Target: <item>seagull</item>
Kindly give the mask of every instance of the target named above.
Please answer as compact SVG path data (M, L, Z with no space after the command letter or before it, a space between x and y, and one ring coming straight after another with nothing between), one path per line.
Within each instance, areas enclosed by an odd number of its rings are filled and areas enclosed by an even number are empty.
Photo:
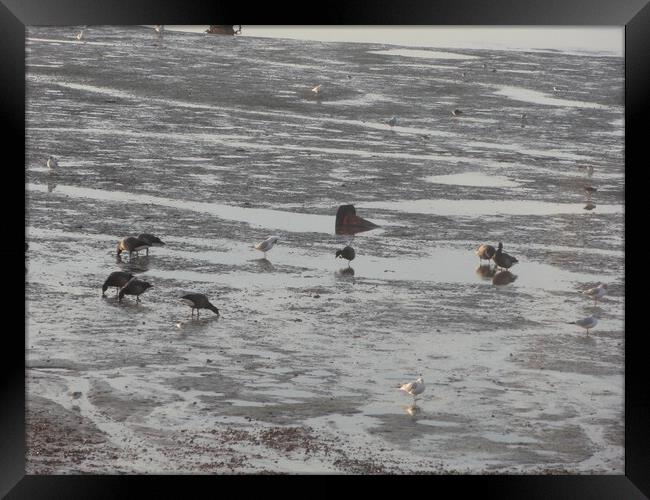
M319 94L321 91L322 84L320 84L311 89L311 91L315 93L315 94Z
M386 123L391 127L393 127L398 123L398 119L396 116L392 116Z
M153 29L158 33L162 33L163 27L163 25L155 25Z
M568 323L571 324L575 324L585 329L586 329L588 335L590 329L592 329L596 326L598 322L598 318L592 314L592 315L582 319Z
M607 284L601 283L596 287L587 290L582 292L583 294L594 298L594 305L596 305L598 299L603 297L606 293L607 289Z
M76 34L76 39L80 41L82 40L84 32L83 28L79 33Z
M493 256L493 259L496 265L501 268L508 269L519 261L514 257L502 252L503 244L499 242L497 250Z
M136 295L136 302L140 302L139 295L145 292L149 288L153 286L149 283L144 281L139 280L136 278L131 278L120 290L118 296L118 301L121 301L124 295Z
M558 87L554 86L553 87L553 91L556 92L560 92L562 89Z
M474 252L479 257L481 264L483 260L491 260L496 252L496 249L492 246L487 244L483 244Z
M355 251L352 247L348 245L341 250L337 250L335 256L335 258L343 258L349 261L348 266L350 266L350 261L354 260L355 256Z
M463 112L462 111L458 109L454 109L452 112L452 115L455 116L459 116L463 114Z
M137 238L145 243L150 246L163 246L166 244L159 238L152 234L146 233L142 233L137 236ZM146 251L146 255L148 255L149 249L147 246Z
M104 283L102 287L102 296L105 296L106 289L110 286L115 286L119 294L119 289L125 285L128 281L134 277L131 273L121 271L117 271L110 274Z
M590 186L585 186L584 189L587 193L591 194L597 191L597 188Z
M253 248L264 252L264 256L266 259L266 252L272 249L275 244L279 241L279 236L271 236L265 240L254 245Z
M420 377L415 381L404 384L401 384L397 387L401 390L413 396L415 401L418 395L424 392L425 387L422 376L421 374Z
M184 295L179 299L191 307L191 314L194 315L194 309L198 310L197 311L197 319L199 316L199 309L209 309L213 311L219 317L219 311L217 307L210 303L208 298L204 294L196 293L191 293Z
M119 242L117 246L117 255L119 256L124 251L129 251L129 257L132 257L133 251L137 253L142 250L148 249L150 245L146 242L138 238L134 237L126 237Z
M49 156L47 161L46 164L49 169L52 170L58 167L58 160L54 157L53 156Z

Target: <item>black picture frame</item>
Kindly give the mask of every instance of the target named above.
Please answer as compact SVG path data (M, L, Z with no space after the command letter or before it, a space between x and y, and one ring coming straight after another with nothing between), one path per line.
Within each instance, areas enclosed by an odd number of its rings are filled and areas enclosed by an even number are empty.
M290 13L272 2L256 5L149 0L125 2L106 0L95 3L70 0L0 0L0 115L5 125L5 149L13 149L14 163L4 165L3 175L18 194L25 179L16 166L25 159L25 27L32 25L180 24L241 23L255 24L456 25L526 25L625 26L625 164L626 184L625 227L625 475L509 476L427 476L416 487L411 476L403 486L409 488L424 487L431 492L454 491L454 497L477 491L485 498L519 498L624 499L647 498L650 494L650 397L645 346L647 327L635 328L631 281L638 280L640 273L629 270L633 262L645 262L641 253L647 243L633 244L635 235L645 225L643 207L634 207L640 198L632 195L633 186L644 188L639 182L631 182L647 164L644 147L649 137L647 121L650 96L650 0L549 0L542 2L531 0L381 1L369 2L353 1L340 5L322 5L318 9L299 8ZM25 337L18 328L4 328L1 371L0 450L0 495L7 498L117 498L134 496L138 486L146 487L147 495L171 496L174 489L187 495L187 485L222 488L227 479L235 487L247 487L223 476L175 476L172 481L162 476L25 476ZM2 252L6 262L14 263L5 266L5 317L21 318L15 313L25 307L25 301L10 285L21 280L20 266L15 263L20 247L14 235L24 233L24 222L13 216L17 202L7 188L2 199L5 230ZM640 217L639 225L634 224L633 217Z

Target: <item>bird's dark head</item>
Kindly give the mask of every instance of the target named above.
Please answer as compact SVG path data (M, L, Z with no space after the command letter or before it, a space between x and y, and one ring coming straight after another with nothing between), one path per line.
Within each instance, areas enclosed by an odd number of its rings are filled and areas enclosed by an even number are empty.
M499 242L498 245L498 250L502 250L503 246L502 242Z
M209 309L212 310L218 317L220 314L218 308L212 304L209 304Z
M341 257L343 251L341 250L337 250L335 254L335 258L337 258Z
M338 208L336 216L336 225L340 225L345 223L345 219L349 216L356 215L356 211L353 205L342 205Z

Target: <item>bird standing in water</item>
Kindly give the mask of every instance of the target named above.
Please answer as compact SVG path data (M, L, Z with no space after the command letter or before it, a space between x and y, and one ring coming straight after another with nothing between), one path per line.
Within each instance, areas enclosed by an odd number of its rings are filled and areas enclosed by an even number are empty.
M166 244L159 238L152 234L146 233L142 233L137 236L137 238L145 243L150 246L163 246ZM149 249L147 246L146 251L146 255L148 255Z
M498 248L493 257L495 264L499 267L504 269L508 269L518 262L516 258L508 254L502 252L503 245L499 241Z
M264 258L266 258L266 252L272 249L275 244L279 241L279 236L271 236L265 240L254 245L253 248L258 250L264 252Z
M585 329L588 335L589 334L589 330L594 328L598 322L598 318L593 314L585 318L569 323L570 324L575 324Z
M134 237L126 237L119 242L117 246L117 252L118 258L123 251L129 251L129 256L130 258L135 251L137 253L142 250L148 249L150 245L146 242L138 238Z
M391 128L398 124L398 119L396 116L393 116L386 122Z
M52 156L49 156L47 161L46 163L47 167L51 170L53 170L58 167L58 162L56 158Z
M199 316L199 309L211 309L218 317L220 314L218 308L209 302L209 299L204 294L196 293L191 293L184 295L179 299L191 307L191 314L194 315L194 309L198 310L197 311L197 319Z
M149 288L153 286L149 283L144 281L139 280L136 278L131 278L120 290L118 296L118 301L122 302L121 301L124 295L136 295L136 302L140 302L139 295L145 292Z
M311 89L312 93L313 92L317 95L321 93L322 84L320 84Z
M594 305L596 305L598 299L603 297L606 293L607 289L607 284L601 283L596 287L591 288L581 293L589 296L594 298Z
M487 260L490 261L493 257L497 250L492 246L487 244L482 244L474 253L479 257L481 265L483 260ZM489 266L489 261L488 264Z
M415 381L404 384L398 385L399 389L413 396L415 401L418 395L424 392L425 387L422 376L421 374L420 377Z
M337 250L335 256L335 258L343 258L347 260L348 260L348 267L350 266L350 262L355 259L355 251L352 247L348 245L341 250Z
M119 289L125 285L129 281L134 277L131 273L120 271L115 272L111 273L104 283L102 289L102 296L105 296L106 289L110 286L114 286L117 288L117 292L119 293Z

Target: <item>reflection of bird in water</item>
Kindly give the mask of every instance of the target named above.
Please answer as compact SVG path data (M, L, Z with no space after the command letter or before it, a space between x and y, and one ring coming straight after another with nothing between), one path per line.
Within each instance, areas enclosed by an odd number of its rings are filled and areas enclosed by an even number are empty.
M335 234L348 234L353 235L357 233L367 231L379 227L379 226L356 215L356 210L354 206L350 204L351 205L340 205L337 211L335 223Z
M354 268L348 267L347 268L343 268L335 272L339 276L352 276L352 278L355 274Z
M120 290L118 296L118 301L121 301L124 295L136 295L136 302L140 302L139 296L143 293L149 288L153 286L149 283L135 278L131 278Z
M486 244L482 244L474 253L480 258L480 264L484 260L490 261L493 257L497 250L493 246Z
M452 115L455 116L461 116L463 113L464 112L459 109L455 109L452 111Z
M480 264L476 269L476 274L484 278L491 278L495 275L496 271L496 267L493 267L488 264L484 265Z
M583 294L594 298L594 305L596 305L599 298L602 298L607 292L607 284L601 283L596 287L587 290L582 292Z
M349 266L351 261L354 260L355 256L355 251L352 247L348 245L341 250L337 250L335 256L335 258L343 258L349 261L348 266Z
M422 408L418 407L415 403L404 407L405 412L412 416L413 416L417 415L421 413L421 409Z
M588 210L592 210L596 208L596 205L590 202L588 202L583 209Z
M492 279L492 283L495 285L506 285L515 281L517 276L512 274L510 271L504 270L506 271L501 271L495 274Z
M105 281L102 287L102 296L105 296L105 293L109 286L115 286L117 289L117 293L119 293L119 289L125 285L128 281L134 277L131 273L122 271L117 271L111 273Z
M265 258L260 258L262 259L257 259L255 260L263 272L271 272L275 269L273 265L269 260Z
M417 401L417 396L424 392L425 387L422 376L421 374L420 377L414 381L404 384L397 385L399 389L413 396L414 398L414 403L416 399Z
M194 309L198 310L197 311L197 318L199 317L199 313L200 309L209 309L213 311L219 317L219 311L217 307L210 303L209 299L204 294L196 293L192 293L184 295L179 299L191 307L191 311L192 317L194 313Z
M163 246L166 244L159 238L152 234L146 233L142 233L137 236L137 238L145 243L150 246ZM146 255L149 255L149 248L146 248Z
M593 314L585 318L569 323L570 324L575 324L585 329L586 329L588 335L590 329L592 329L596 326L598 322L598 318Z
M253 248L258 250L264 252L264 256L266 259L266 252L270 251L273 247L279 240L279 236L270 236L265 240L254 245Z
M49 169L52 170L58 167L58 160L53 156L49 156L47 161L46 164Z
M117 255L119 256L124 251L129 251L129 257L132 257L133 252L138 253L142 250L148 249L150 245L144 241L138 238L134 237L126 237L119 242L117 246Z
M391 128L398 124L398 119L396 116L393 116L386 122Z
M493 259L496 265L501 268L508 269L518 262L516 258L508 254L502 252L503 245L499 241L498 248L493 257Z

